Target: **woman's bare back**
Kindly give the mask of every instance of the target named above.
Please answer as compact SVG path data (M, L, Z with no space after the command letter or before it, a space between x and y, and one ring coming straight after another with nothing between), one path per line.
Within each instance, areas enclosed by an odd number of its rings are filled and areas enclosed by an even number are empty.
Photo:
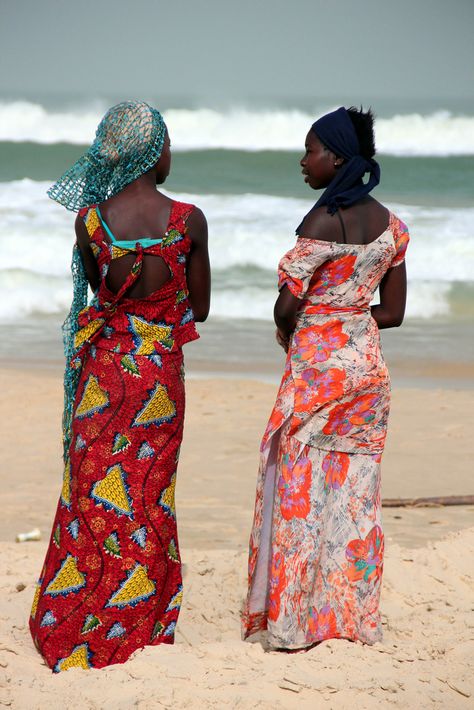
M342 208L333 215L329 214L324 206L310 212L306 217L299 231L300 236L324 241L339 242L345 242L355 244L367 244L377 239L388 228L389 220L389 212L387 208L371 197L367 198L347 208Z

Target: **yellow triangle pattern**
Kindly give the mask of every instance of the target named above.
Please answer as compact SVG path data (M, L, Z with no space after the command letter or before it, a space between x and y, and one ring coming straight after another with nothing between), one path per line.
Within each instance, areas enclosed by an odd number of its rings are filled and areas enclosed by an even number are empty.
M68 507L71 502L71 480L70 471L71 467L69 458L68 458L65 465L64 469L63 478L63 483L61 493L61 501L64 505Z
M81 668L85 670L89 669L91 666L89 659L88 644L83 644L74 648L71 654L63 659L59 660L54 670L57 672L70 670L72 668Z
M94 333L101 327L104 322L104 318L96 318L90 322L76 333L74 340L74 346L76 350L86 341L91 338Z
M85 222L89 237L92 237L94 233L100 224L98 216L95 209L90 209Z
M153 423L158 424L171 420L176 415L176 408L174 402L169 398L166 387L158 383L142 410L138 413L133 423L134 426L144 425L146 426Z
M60 594L67 594L71 592L76 592L86 584L85 576L77 569L76 558L68 554L57 573L45 590L45 594L49 594L53 596Z
M171 478L169 486L163 490L160 498L159 503L163 508L172 515L175 516L175 498L176 476L176 471Z
M36 585L34 597L32 605L31 614L31 616L34 620L36 613L40 597L41 583L41 579Z
M119 463L108 469L105 478L95 483L91 491L91 496L99 502L112 507L120 514L125 514L131 517L133 513L132 502L128 494L124 480L123 471Z
M141 601L146 599L154 593L156 588L155 583L148 577L147 568L138 563L131 573L109 600L106 606L112 606L123 607L127 605L134 605Z
M173 330L172 326L160 325L154 324L136 316L131 315L129 318L131 328L135 337L136 349L133 354L144 355L149 355L155 353L155 343L158 342L164 347L169 350L173 347L174 341L171 336Z
M179 609L181 607L183 596L183 591L181 587L175 595L174 595L169 604L166 610L167 612L177 608Z
M126 249L112 245L111 246L111 258L113 259L121 257L128 254L133 253Z
M100 387L97 377L93 375L90 375L85 386L83 395L76 409L75 417L80 418L94 414L100 411L109 404L109 400L108 393Z

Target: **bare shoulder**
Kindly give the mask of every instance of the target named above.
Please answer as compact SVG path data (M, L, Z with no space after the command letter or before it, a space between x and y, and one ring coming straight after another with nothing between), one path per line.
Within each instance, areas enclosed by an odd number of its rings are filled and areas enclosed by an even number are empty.
M362 206L366 208L372 214L380 218L380 219L388 221L391 213L389 209L384 205L374 198L373 199L371 196L362 202Z
M192 241L196 243L204 243L207 239L207 230L208 230L206 217L199 207L194 206L194 207L189 216L186 223L188 228L189 235Z
M312 209L305 217L299 230L299 236L310 239L315 239L329 242L338 240L340 228L338 218L334 215L329 214L326 207L323 206L316 209Z
M89 241L89 235L83 218L80 213L78 213L75 220L75 231L77 240L79 244L84 245L88 245Z
M354 211L354 220L360 224L369 236L368 242L383 233L390 225L391 214L390 210L377 200L369 196L359 204Z

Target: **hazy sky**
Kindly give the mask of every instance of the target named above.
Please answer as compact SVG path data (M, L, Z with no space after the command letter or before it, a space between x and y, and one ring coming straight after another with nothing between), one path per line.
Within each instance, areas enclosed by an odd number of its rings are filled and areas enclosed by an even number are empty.
M474 89L474 0L285 0L132 0L0 0L1 19L0 30L0 95L59 94L174 96L201 102L289 97L359 97L364 101L373 97L428 98L445 100L472 96Z

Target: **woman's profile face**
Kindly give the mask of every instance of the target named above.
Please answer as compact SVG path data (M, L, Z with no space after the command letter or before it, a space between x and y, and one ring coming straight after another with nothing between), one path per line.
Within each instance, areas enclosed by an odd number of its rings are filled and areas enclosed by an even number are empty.
M171 152L170 147L171 145L169 135L167 130L165 138L161 155L156 165L156 184L160 184L164 183L170 172L171 164Z
M313 189L319 189L327 187L336 174L335 162L336 156L323 145L313 130L310 130L306 136L305 145L305 153L300 162L305 181Z

